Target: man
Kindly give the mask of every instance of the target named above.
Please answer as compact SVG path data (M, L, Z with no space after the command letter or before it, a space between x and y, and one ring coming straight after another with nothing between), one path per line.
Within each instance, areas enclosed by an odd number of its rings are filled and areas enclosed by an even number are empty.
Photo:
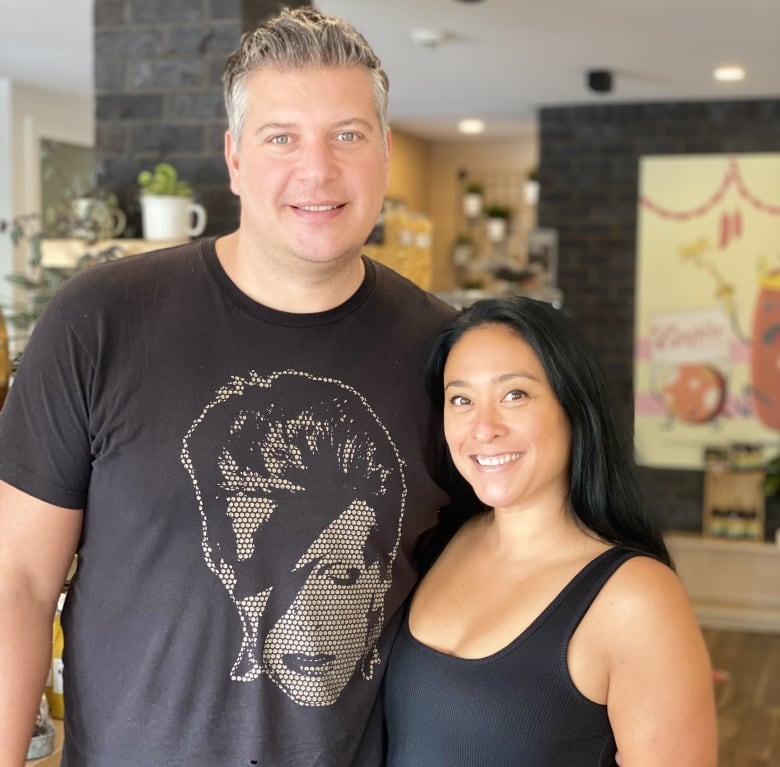
M66 739L63 767L211 767L245 765L379 765L382 759L382 726L377 694L402 603L415 581L412 548L449 499L437 476L444 448L421 381L430 341L453 311L393 272L361 256L361 249L380 213L388 172L387 78L365 39L343 21L305 9L283 13L247 36L228 62L224 78L229 125L224 144L232 191L242 198L240 226L234 234L95 267L68 281L38 322L0 420L0 767L22 765L49 662L53 607L75 551L80 561L64 608Z

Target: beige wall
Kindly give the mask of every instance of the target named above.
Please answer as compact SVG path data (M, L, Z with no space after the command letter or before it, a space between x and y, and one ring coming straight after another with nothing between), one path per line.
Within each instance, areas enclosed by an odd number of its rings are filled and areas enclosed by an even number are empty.
M450 290L455 286L451 255L452 243L464 224L460 216L461 192L458 171L464 169L473 176L483 173L504 172L516 172L524 177L538 164L538 144L536 126L529 124L527 130L516 137L491 140L479 137L471 139L429 141L398 131L394 131L390 165L390 183L387 196L404 202L409 211L424 213L433 220L433 274L432 289L436 291ZM518 212L519 239L524 241L528 232L535 224L535 209L525 206Z
M428 141L394 130L392 134L392 148L390 160L390 185L387 192L388 197L402 201L410 211L422 213L430 216L431 160L431 145Z
M514 138L490 140L482 138L444 141L438 141L432 144L431 213L434 222L433 251L434 255L433 290L449 290L455 286L451 250L455 238L462 228L461 207L461 188L457 172L463 168L473 177L482 172L501 172L516 171L524 176L538 164L538 144L535 126L529 126L527 132ZM535 209L524 205L518 213L520 217L515 224L521 228L520 236L524 242L527 233L535 224Z

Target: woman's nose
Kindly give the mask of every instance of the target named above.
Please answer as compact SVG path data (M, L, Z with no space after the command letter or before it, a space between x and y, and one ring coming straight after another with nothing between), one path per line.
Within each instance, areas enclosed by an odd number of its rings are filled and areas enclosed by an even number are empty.
M492 405L483 405L478 407L475 413L472 430L474 438L485 442L489 441L505 432L505 427L498 408Z

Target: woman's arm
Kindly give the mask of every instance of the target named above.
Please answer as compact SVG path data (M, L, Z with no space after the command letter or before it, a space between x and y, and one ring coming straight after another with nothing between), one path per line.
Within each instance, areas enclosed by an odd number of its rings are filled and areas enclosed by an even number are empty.
M606 599L605 609L609 614L609 630L603 633L609 664L608 710L623 767L716 767L718 744L712 670L706 646L685 590L677 577L669 568L649 558L639 557L628 561L606 585L600 596Z

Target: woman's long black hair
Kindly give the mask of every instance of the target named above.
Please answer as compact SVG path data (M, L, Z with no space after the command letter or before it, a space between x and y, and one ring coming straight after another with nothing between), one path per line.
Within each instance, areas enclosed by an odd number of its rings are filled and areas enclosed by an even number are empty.
M532 348L544 368L549 384L568 418L571 430L571 460L569 486L569 500L575 516L581 524L607 541L647 553L671 566L671 560L656 519L644 508L638 482L632 441L626 431L619 428L614 408L610 401L608 384L602 367L571 321L548 303L526 297L513 296L480 300L462 311L450 326L442 332L436 341L427 366L426 381L430 395L439 409L443 409L443 372L450 350L468 330L484 325L501 324L513 330Z

